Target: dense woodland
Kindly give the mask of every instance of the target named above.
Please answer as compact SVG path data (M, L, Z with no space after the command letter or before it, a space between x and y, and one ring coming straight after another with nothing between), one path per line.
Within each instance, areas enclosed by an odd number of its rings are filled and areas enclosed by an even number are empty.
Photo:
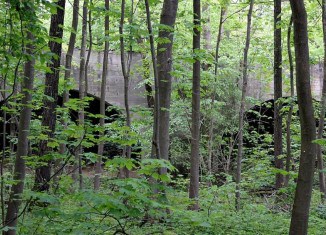
M325 175L323 150L326 145L324 122L326 106L326 69L324 69L322 93L317 97L313 97L310 82L310 67L317 64L326 67L326 0L259 1L249 0L66 0L0 0L0 147L1 155L0 208L2 234L238 234L326 234ZM123 90L123 107L113 106L105 101L114 90L108 86L110 52L120 55ZM101 68L101 96L97 97L89 95L90 59L94 52L103 52L103 61L97 65ZM135 87L131 86L135 73L142 78L137 86L146 88L143 96L147 103L137 106L130 106L130 93ZM265 100L252 98L248 91L251 79L260 80L262 93L273 94L273 99ZM135 55L142 59L140 65L131 65ZM78 83L72 74L73 68L78 68Z

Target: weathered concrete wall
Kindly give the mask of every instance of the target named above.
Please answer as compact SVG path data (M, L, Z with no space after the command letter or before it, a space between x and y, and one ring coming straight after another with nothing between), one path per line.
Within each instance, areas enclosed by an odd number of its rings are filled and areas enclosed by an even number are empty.
M109 60L107 81L106 94L106 101L111 104L121 107L124 107L124 79L122 73L120 55L113 52L109 52ZM141 58L139 54L133 54L131 69L130 83L129 88L129 93L130 105L131 107L139 105L143 106L147 105L144 84L142 84L142 78L137 71L141 63ZM92 94L100 98L103 55L103 52L92 52L90 59L88 73L88 93ZM76 89L78 89L79 70L79 66L80 50L75 49L73 59L73 70L72 72L76 82Z
M247 91L248 96L252 97L259 100L268 100L274 98L274 88L273 81L268 82L262 77L249 76L248 87L248 93ZM322 63L314 65L311 65L310 69L311 79L311 84L312 94L315 99L320 100L321 98L322 93L323 71L323 65ZM283 96L290 96L290 87L288 86L283 86ZM296 92L296 87L295 89L295 94ZM288 76L290 75L285 75Z
M124 80L122 74L120 55L114 52L109 52L109 64L108 68L109 70L107 78L106 101L111 104L124 108ZM147 105L145 89L142 78L138 71L139 66L141 66L141 58L140 54L133 54L129 92L130 106L134 106L138 105L143 106ZM92 52L90 60L88 76L88 84L89 88L88 92L100 98L101 79L102 71L103 52ZM259 100L267 100L273 98L273 82L267 82L262 73L249 76L248 89L248 96L252 97ZM311 81L313 97L320 101L323 76L323 64L318 64L311 66ZM73 76L76 81L76 89L78 89L79 67L79 58L80 52L77 48L74 52L73 71ZM287 97L290 95L287 91L282 94Z

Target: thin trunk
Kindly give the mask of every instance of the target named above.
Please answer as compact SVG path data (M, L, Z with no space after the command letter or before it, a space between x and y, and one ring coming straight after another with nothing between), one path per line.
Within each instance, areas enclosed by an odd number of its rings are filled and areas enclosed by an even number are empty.
M154 88L155 92L154 107L154 121L153 130L152 151L152 157L154 157L154 154L156 159L160 159L160 149L159 134L160 118L158 114L159 114L159 102L160 104L159 95L159 82L158 78L157 61L156 57L154 40L151 21L151 17L148 0L145 0L146 15L148 31L149 34L150 44L151 55L153 68L154 78Z
M70 86L68 86L69 80L71 76L71 69L72 59L74 51L76 39L76 34L78 26L79 8L79 0L74 0L73 5L72 22L71 26L72 30L70 34L68 48L65 60L65 67L64 80L65 84L63 94L63 105L64 107L65 103L69 101L69 89L66 89ZM64 144L60 144L60 154L64 154L66 150L66 145ZM67 122L65 119L63 122L64 129L67 129ZM56 164L56 166L57 170L60 166L60 164L59 160Z
M35 59L33 53L34 48L33 43L34 38L31 32L29 30L27 33L27 37L30 41L27 46L26 53L31 56L30 60L25 63L24 70L24 78L22 86L22 91L23 95L22 104L23 109L21 110L19 124L19 128L17 149L13 179L16 183L12 186L9 198L6 217L5 221L5 225L9 227L8 231L4 232L4 234L9 235L16 235L16 230L17 222L19 214L19 208L22 200L21 196L23 192L24 188L25 172L25 159L24 157L28 155L28 137L30 128L31 114L31 108L30 104L32 99L33 84L34 78L34 71ZM28 27L33 27L32 23L28 23L31 25Z
M292 160L291 139L291 126L293 110L293 106L294 88L294 68L292 55L291 46L291 33L293 21L293 18L291 14L290 22L288 27L287 44L289 61L290 73L290 81L291 95L291 99L290 108L287 116L286 127L286 144L287 148L286 163L286 171L289 173L291 169ZM289 174L287 174L285 178L284 186L288 186L289 180Z
M159 85L158 83L159 95L159 110L160 124L158 127L158 134L160 153L161 159L169 160L169 151L170 139L169 137L170 119L171 87L172 85L172 74L171 76L173 58L172 53L174 24L175 24L176 17L178 6L178 0L164 0L163 6L160 18L160 24L169 27L169 29L165 28L159 28L159 39L168 39L163 42L158 43L157 48L157 63L158 77ZM167 170L166 168L162 168L160 171L161 174L166 174Z
M52 57L51 62L47 65L51 71L51 72L46 73L45 85L45 89L44 93L45 97L51 97L51 99L45 98L43 102L42 126L48 128L45 132L49 139L54 137L56 122L56 111L55 111L57 103L60 66L60 61L62 48L62 44L56 40L56 41L49 40L49 47L51 51L55 56ZM56 14L51 14L51 20L49 36L53 38L61 40L63 35L64 15L65 4L65 0L60 0L56 3L58 5ZM37 167L36 172L34 190L39 191L44 191L48 190L50 186L49 184L51 172L52 159L45 162L46 166ZM43 156L49 153L52 150L47 146L48 140L41 140L39 147L39 156Z
M89 41L89 46L86 60L85 65L85 94L87 94L89 89L88 82L88 69L91 55L92 51L93 43L92 24L92 10L88 10L88 23ZM92 6L92 0L89 0L90 6Z
M109 42L109 24L110 26L109 17L109 6L110 2L109 0L105 0L105 23L104 28L105 32L105 44L103 60L102 76L101 89L100 110L101 117L100 120L100 125L101 129L99 134L99 138L102 138L104 136L105 116L105 109L106 87L106 79L108 71L108 64ZM97 190L100 188L100 178L102 170L101 163L102 165L102 157L104 149L104 143L102 140L99 144L98 149L98 159L95 166L95 170L94 189Z
M244 116L246 96L247 90L248 76L247 72L248 68L248 53L250 44L251 32L251 23L254 1L255 0L250 0L249 13L248 11L247 22L247 30L246 41L244 51L242 70L243 79L242 94L240 110L239 115L239 124L238 147L237 164L236 179L236 210L239 211L240 209L240 194L241 172L242 167L243 149L243 138L244 120Z
M217 73L218 65L219 53L220 43L222 38L222 34L223 20L226 12L226 8L222 6L220 14L220 18L218 32L216 45L215 52L215 69L214 73L215 79L214 77L213 91L211 97L211 110L213 110L216 96L216 91ZM213 152L214 132L215 120L213 114L211 114L210 125L209 123L209 127L208 154L208 163L207 161L208 174L212 174L212 162Z
M309 213L310 204L312 192L313 180L316 156L316 144L313 143L316 137L316 130L310 83L309 49L308 43L307 20L307 16L303 0L290 0L293 17L294 29L295 55L296 65L296 83L300 118L301 130L301 152L299 169L298 180L295 195L292 213L290 230L289 233L295 235L307 234Z
M130 130L131 126L130 108L129 105L129 91L130 71L130 67L132 56L132 48L130 48L127 61L126 62L125 55L125 43L123 34L124 30L125 10L125 0L122 0L121 5L121 15L119 28L120 38L120 45L121 61L122 71L124 79L124 101L126 116L126 125ZM126 157L128 159L132 158L131 157L131 147L132 146L128 145L125 147ZM125 171L125 175L128 179L129 176L129 172L126 168ZM133 0L132 3L132 7L131 14L133 14ZM132 15L129 19L129 23L131 23L131 21ZM129 43L130 43L131 46L131 40Z
M1 132L2 137L2 141L1 162L0 175L1 173L1 183L0 187L1 192L0 193L1 207L1 211L2 225L5 226L5 191L4 172L4 167L6 156L6 148L7 129L6 131L7 125L7 115L6 110L3 110L2 123L2 134ZM2 87L3 92L1 92L4 100L6 99L6 81L4 80L1 89ZM5 106L6 106L6 104L2 104Z
M154 109L155 104L154 103L153 91L152 87L151 82L146 82L145 85L146 94L147 102L147 107L151 109ZM149 80L150 78L150 63L147 57L143 52L142 55L142 67L143 73L142 71L142 76L144 80Z
M217 76L218 63L219 55L220 44L222 36L222 32L224 20L227 8L225 7L221 7L220 15L220 19L219 24L218 33L216 45L215 52L215 64L214 75Z
M326 1L324 0L322 2L322 15L323 29L324 51L324 68L323 87L322 91L321 108L320 113L318 130L317 139L322 139L323 137L323 133L325 121L326 101ZM319 175L319 183L321 195L321 199L323 203L324 202L326 198L325 179L324 173L323 170L324 169L323 162L322 147L319 145L317 145L317 156Z
M82 37L81 41L80 60L79 81L79 98L82 102L86 96L85 91L85 86L86 80L85 82L86 73L85 58L86 54L87 38L87 28L88 6L88 0L84 0L83 7L83 11L82 16L83 14L82 25ZM77 149L75 155L76 159L75 163L76 165L75 169L78 169L78 177L75 176L75 179L78 179L79 183L79 189L81 190L83 187L82 163L81 159L83 154L83 148L81 144L80 144ZM83 127L83 128L85 132L84 122L85 124L85 116L84 107L82 106L79 111L78 114L78 124ZM81 142L83 138L83 136L82 135L80 140Z
M274 153L275 167L282 170L284 167L283 159L279 158L282 154L283 150L282 135L282 117L280 114L280 110L282 106L279 101L280 98L282 98L282 46L281 23L281 0L274 0ZM275 184L276 190L282 187L284 183L284 176L280 173L276 173Z
M199 174L200 152L200 68L201 70L199 54L200 46L200 33L199 28L201 24L200 22L201 18L201 11L200 0L193 0L193 13L194 17L193 22L193 51L195 63L194 61L193 66L193 76L192 99L192 124L191 131L192 137L191 142L190 179L189 194L189 198L195 200L193 205L191 207L192 210L199 210L199 205L198 201L199 197Z

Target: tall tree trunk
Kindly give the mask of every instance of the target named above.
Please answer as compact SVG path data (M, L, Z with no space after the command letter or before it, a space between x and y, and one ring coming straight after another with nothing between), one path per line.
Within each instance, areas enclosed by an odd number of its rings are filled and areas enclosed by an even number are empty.
M121 15L119 28L120 38L120 45L121 61L122 71L124 79L124 100L126 116L126 125L130 130L131 126L130 108L129 105L129 90L130 72L130 68L132 57L132 48L130 48L129 49L128 57L126 62L125 53L125 43L123 34L124 30L125 10L125 0L121 0ZM131 158L131 146L128 144L125 148L126 157L127 159ZM129 170L125 169L125 176L129 178ZM133 2L132 0L132 5L131 14L133 14ZM132 21L131 23L132 15L129 19L129 22L131 25ZM130 47L132 42L130 40Z
M1 132L0 135L2 135L2 137L0 145L2 145L1 155L1 159L0 174L1 176L0 181L1 179L0 188L0 195L1 209L1 213L2 225L5 226L5 193L4 164L5 164L7 143L6 144L7 132L7 115L6 110L3 110L2 120L1 119L0 125L2 121L2 134ZM1 87L2 91L2 95L4 101L6 98L6 80L4 80ZM4 106L7 104L3 104Z
M201 24L200 22L201 18L201 9L200 0L193 0L193 13L194 17L193 22L193 51L195 63L194 61L193 66L193 77L192 100L192 123L191 132L192 136L191 143L191 156L190 165L191 163L190 175L189 198L195 200L194 204L192 205L191 209L195 210L199 210L198 196L199 198L199 174L200 152L200 68L201 70L199 54L200 46L200 33L199 28Z
M291 167L292 161L291 138L291 126L293 110L294 87L294 68L292 55L291 46L291 33L292 29L293 19L292 14L291 16L288 28L287 43L289 61L290 73L290 79L291 99L290 108L287 116L286 127L286 144L287 148L286 161L286 170L289 174ZM285 178L284 186L288 186L289 180L289 175L288 173Z
M88 76L88 69L91 55L92 51L93 43L92 23L92 10L89 9L88 12L88 24L89 42L89 46L86 59L85 66L85 94L87 95L89 89ZM93 6L93 4L92 0L89 0L89 5L92 6Z
M214 108L215 101L216 95L216 89L217 75L218 63L219 55L220 43L222 38L222 34L223 22L226 11L226 6L221 6L220 18L218 32L216 45L215 52L215 65L214 76L215 74L214 81L213 90L211 96L211 110L215 109ZM208 139L209 137L208 144L208 159L207 164L208 174L212 174L212 164L213 150L214 134L215 118L212 113L211 115L209 127L209 134Z
M251 23L254 1L255 0L250 0L250 4L248 13L247 18L247 28L246 41L244 51L242 70L242 76L243 80L242 93L240 109L239 116L239 123L238 146L237 164L236 179L236 211L240 210L240 191L241 173L242 169L243 147L243 138L244 120L244 116L246 96L247 90L248 76L247 72L248 68L248 53L250 44L251 32Z
M85 92L85 88L86 80L85 82L86 73L85 58L86 54L87 38L87 28L88 6L88 0L84 0L83 7L83 11L82 16L83 14L82 23L82 34L80 54L80 59L79 82L79 98L82 102L86 96ZM75 164L75 179L78 179L79 183L79 189L83 188L82 162L83 149L82 144L79 144L75 154L76 159ZM84 131L85 131L84 125L85 121L85 116L84 107L82 106L79 111L78 114L78 124L83 127ZM82 135L79 141L82 142L84 137ZM77 174L76 169L78 169L78 173Z
M72 30L70 33L68 48L67 53L65 59L65 65L64 80L65 84L63 94L63 105L64 107L65 103L69 101L69 89L66 89L70 86L68 86L69 80L71 76L72 63L72 59L74 51L76 39L76 34L78 26L79 10L79 0L74 0L73 5L72 21L71 28L72 26ZM66 145L64 144L60 144L60 154L64 154L66 150ZM67 129L67 121L65 120L64 119L63 124L64 128ZM56 164L56 168L61 168L59 160Z
M36 21L30 18L31 22L27 24L29 24L29 30L27 33L27 38L29 41L27 47L26 52L30 57L29 61L26 62L24 68L24 77L22 85L22 94L23 92L22 107L23 107L20 113L19 126L18 140L17 149L13 179L16 183L12 186L9 198L6 217L5 222L5 226L9 227L8 231L4 232L4 234L9 235L16 235L16 230L17 222L19 214L19 207L20 207L22 198L21 197L24 189L25 171L25 161L24 157L28 156L28 137L30 128L31 114L31 108L30 104L32 99L32 94L34 77L34 73L35 59L33 54L34 46L33 44L34 38L30 29L35 26L31 23ZM29 8L28 11L33 11L34 9Z
M323 31L324 53L324 69L323 86L322 91L321 108L320 113L318 130L317 139L322 139L323 137L323 132L325 120L326 102L326 1L324 0L322 2L322 15ZM320 145L317 145L317 156L319 175L319 180L320 192L322 193L321 198L323 203L326 198L325 179L325 178L323 170L324 169L323 165L323 161L322 148Z
M108 71L108 65L109 43L109 23L110 25L109 18L109 8L110 0L105 0L105 23L104 27L105 33L105 44L103 60L101 89L100 110L101 117L100 120L100 126L101 128L99 136L101 139L104 135L105 117L105 108L106 86L106 79ZM102 162L102 158L104 147L104 142L101 140L98 146L98 159L95 166L95 170L94 189L97 190L100 188L100 176L102 171L101 166Z
M160 155L161 159L169 160L169 145L170 139L169 137L170 119L171 87L172 85L172 77L171 73L172 69L172 63L173 59L172 55L173 35L174 26L178 7L178 0L164 0L163 6L160 18L160 24L169 27L169 29L165 28L159 28L159 39L168 39L163 42L159 42L157 46L157 61L159 96L159 110L160 124L158 128L158 136L160 147ZM160 171L161 174L166 174L167 170L166 168L162 168Z
M282 106L279 101L280 98L282 98L282 52L281 17L281 0L274 0L274 151L275 167L278 169L283 169L284 167L283 161L280 157L283 151L282 134L282 117L280 114L280 110ZM281 173L276 173L275 184L276 190L282 187L284 183L284 177Z
M152 156L156 155L155 159L156 158L159 159L160 157L160 149L159 134L160 118L158 114L159 114L159 83L158 76L157 61L155 51L155 47L153 34L151 20L151 16L149 6L149 1L145 0L146 15L148 31L149 35L150 42L150 46L152 62L154 77L154 88L155 92L154 107L154 122L153 127L152 148Z
M296 83L300 118L301 130L301 152L298 179L295 195L292 213L290 230L289 233L295 235L307 234L309 212L312 190L314 170L316 155L316 144L313 143L316 137L316 130L310 83L309 51L307 27L307 16L303 0L290 0L293 17L294 29L295 55L296 65Z
M39 147L39 156L43 156L47 154L51 151L47 144L49 139L54 137L56 122L56 113L55 109L57 104L58 94L59 75L60 69L60 60L61 56L62 46L61 42L56 41L62 39L63 33L64 18L65 0L59 0L57 3L57 12L51 15L51 19L50 30L49 35L51 39L57 39L55 40L49 40L49 47L51 51L55 56L52 57L51 62L47 65L51 71L46 73L45 85L45 89L44 93L45 97L51 97L51 99L45 98L43 102L42 125L44 127L48 127L45 133L48 137L48 140L41 140ZM52 160L47 160L45 166L41 166L36 169L36 173L35 180L34 190L39 191L45 191L49 189L49 183L51 175L51 170Z

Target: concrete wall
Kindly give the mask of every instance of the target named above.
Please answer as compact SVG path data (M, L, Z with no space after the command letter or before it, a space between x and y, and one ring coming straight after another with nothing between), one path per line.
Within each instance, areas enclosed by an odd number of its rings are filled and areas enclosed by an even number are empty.
M252 97L259 100L268 100L273 98L274 96L274 86L273 81L267 82L265 78L263 76L259 75L255 76L256 75L249 74L248 87L248 93L247 91L248 96ZM323 65L322 63L314 65L311 65L310 70L311 78L311 86L313 98L320 100L321 98L322 93L323 71ZM283 96L290 96L290 89L289 85L287 86L283 85ZM287 74L283 75L289 77L289 75ZM295 94L296 92L296 87L295 89Z
M107 81L106 94L106 100L108 103L124 108L124 79L122 73L120 55L112 52L109 52L109 60ZM131 107L139 105L143 106L147 105L144 84L142 84L142 78L137 71L137 69L141 64L141 58L139 54L133 54L131 69L129 92L130 105ZM88 93L92 94L100 98L103 54L103 52L92 52L90 59L88 73ZM79 69L79 64L80 50L75 49L73 59L73 70L72 72L76 82L76 89L78 89Z
M124 80L122 74L120 55L111 51L109 54L109 70L107 78L106 101L111 104L116 105L123 108L124 106L124 90L123 92ZM141 58L140 54L133 54L129 92L130 106L147 106L146 94L142 78L138 71L139 66L141 66ZM248 96L261 100L267 100L273 98L273 82L267 82L263 74L259 73L259 74L249 74L248 91ZM94 95L100 98L101 78L102 70L103 52L92 52L88 74L89 88L89 93ZM323 64L318 64L311 66L311 81L313 97L320 101L323 76ZM78 89L79 65L79 58L80 52L77 48L74 52L73 69L73 75L76 81L76 89ZM290 95L287 91L282 94L286 96Z

